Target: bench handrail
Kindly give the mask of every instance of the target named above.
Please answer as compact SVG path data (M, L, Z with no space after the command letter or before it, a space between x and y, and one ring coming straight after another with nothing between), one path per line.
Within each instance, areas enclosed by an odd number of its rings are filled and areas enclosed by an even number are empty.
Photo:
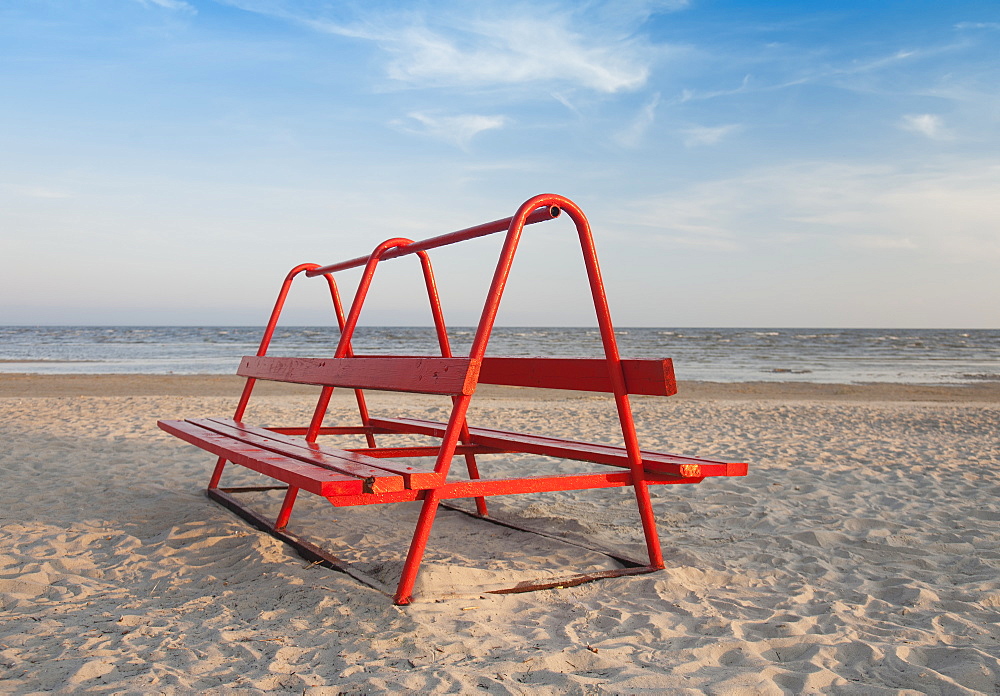
M419 241L414 241L403 247L398 247L380 256L382 260L390 259L455 243L508 230L515 216L510 217ZM371 257L370 254L345 261L308 270L305 274L310 277L356 268L366 265ZM561 214L561 210L556 204L538 208L529 215L523 224L532 224L556 218Z

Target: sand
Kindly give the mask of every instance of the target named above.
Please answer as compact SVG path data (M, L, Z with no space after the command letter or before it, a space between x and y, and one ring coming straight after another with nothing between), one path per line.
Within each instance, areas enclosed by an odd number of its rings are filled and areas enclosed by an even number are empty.
M396 608L381 594L342 574L312 565L203 496L212 457L157 430L155 419L229 414L239 383L226 377L54 377L1 375L0 385L0 693L332 694L396 692L530 694L730 693L1000 694L1000 386L958 387L683 384L678 397L634 399L641 441L648 448L751 462L750 476L652 489L668 569L657 573L521 595L482 595L480 587L525 576L601 567L607 558L447 512L440 515L412 605ZM312 496L302 497L292 525L386 583L395 578L415 511L408 505L339 510ZM521 517L554 532L639 553L643 544L628 491L604 490L490 499L496 513ZM614 443L615 415L603 397L494 388L477 395L473 424ZM269 424L300 422L310 410L309 390L271 390L262 394L252 420ZM432 397L373 394L372 409L379 414L442 418L448 403ZM485 460L483 470L504 475L552 465L541 458L501 456ZM350 398L336 397L331 412L353 422ZM258 504L273 510L274 500L261 493ZM234 471L232 481L255 479Z

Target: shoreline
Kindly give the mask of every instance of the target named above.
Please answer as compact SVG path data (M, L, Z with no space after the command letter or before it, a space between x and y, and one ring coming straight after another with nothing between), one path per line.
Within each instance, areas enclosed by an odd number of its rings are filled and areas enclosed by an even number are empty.
M680 381L677 393L671 400L713 401L780 400L879 402L1000 403L1000 381L962 385L925 385L890 383L836 384L801 382L722 382ZM2 373L0 377L0 398L87 396L204 396L239 397L245 380L234 375L84 374L45 375L21 373ZM593 393L482 385L477 391L480 396L492 399L522 399L526 397L547 400L563 400L595 397ZM258 382L255 393L262 396L315 394L313 386ZM339 395L348 396L349 390L339 390Z

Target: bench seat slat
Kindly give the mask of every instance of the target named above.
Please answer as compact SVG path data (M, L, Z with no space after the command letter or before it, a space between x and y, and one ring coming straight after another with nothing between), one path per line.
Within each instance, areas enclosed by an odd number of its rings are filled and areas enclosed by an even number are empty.
M628 467L628 457L624 448L608 445L570 441L557 438L481 428L470 427L469 432L473 443L526 453L537 454L610 465ZM746 463L731 463L642 450L644 469L653 473L673 475L687 478L711 476L739 476L746 475L748 467ZM417 419L395 419L373 418L371 424L400 432L442 437L447 424Z
M259 427L253 427L229 418L210 418L193 421L199 423L204 422L206 426L241 434L256 441L266 442L267 449L277 449L292 456L310 461L323 462L346 473L364 477L375 476L378 489L372 492L387 492L391 490L432 488L442 484L444 477L432 471L389 460L368 456L364 452L343 450L316 445L311 446L302 439ZM390 481L394 478L400 479L400 488Z
M368 465L368 461L378 461L364 455L319 448L310 448L304 441L269 433L265 429L246 426L237 421L225 419L189 419L188 422L218 433L223 436L242 441L248 444L339 473L364 479L368 482L371 492L387 492L403 490L407 487L403 477L381 468Z
M365 492L365 481L361 478L335 472L241 442L185 421L158 421L159 428L187 442L219 456L265 475L301 489L324 497L342 495L357 495Z
M475 388L477 372L469 358L373 356L342 358L300 358L253 356L244 356L237 371L240 376L273 381L326 386L449 395L472 394Z

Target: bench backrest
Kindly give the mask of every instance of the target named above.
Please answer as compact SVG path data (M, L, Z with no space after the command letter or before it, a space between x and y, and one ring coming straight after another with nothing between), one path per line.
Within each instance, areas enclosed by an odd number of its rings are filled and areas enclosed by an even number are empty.
M614 390L608 374L607 361L603 359L577 358L491 357L483 358L478 379L480 383L501 385L587 391L610 393ZM625 379L626 393L640 395L654 395L667 396L675 394L677 390L671 359L627 359L621 361Z
M351 388L453 395L473 393L477 383L515 386L613 393L606 360L585 358L488 357L478 364L466 357L357 356L348 358L304 358L245 356L237 373L244 377L274 381ZM677 391L671 359L622 360L626 391L630 394L670 396Z
M472 394L475 388L475 376L470 369L470 358L414 357L380 356L376 357L328 358L300 358L245 356L237 372L241 376L274 381L327 386L436 394Z

